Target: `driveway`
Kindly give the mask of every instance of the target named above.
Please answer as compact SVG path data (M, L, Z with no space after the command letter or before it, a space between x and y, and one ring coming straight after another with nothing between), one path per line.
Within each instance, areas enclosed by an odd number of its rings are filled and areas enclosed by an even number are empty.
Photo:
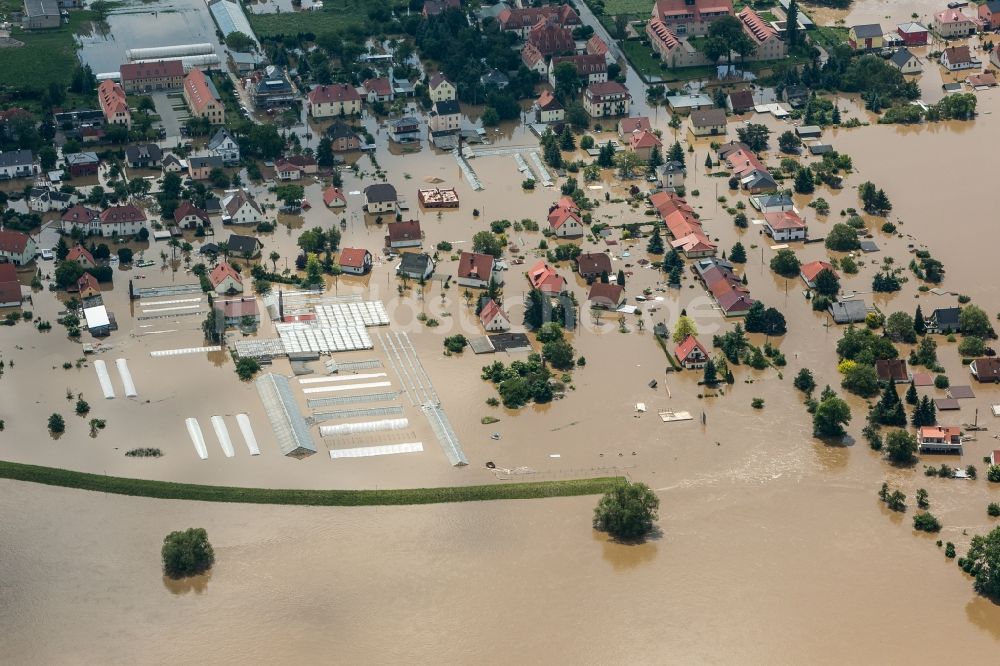
M166 140L178 139L182 136L180 130L183 124L190 116L179 90L171 92L153 92L148 94L154 101L156 112L160 117L162 126L166 133Z

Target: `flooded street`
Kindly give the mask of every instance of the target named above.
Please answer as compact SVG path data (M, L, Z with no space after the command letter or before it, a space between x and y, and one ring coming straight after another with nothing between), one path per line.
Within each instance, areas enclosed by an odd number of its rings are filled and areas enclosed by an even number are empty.
M646 239L578 240L584 251L607 251L615 271L625 269L629 303L647 287L663 300L644 302L639 316L607 314L598 322L583 305L571 342L587 364L572 371L565 399L514 411L485 404L497 391L480 377L480 367L525 355L444 355L443 337L481 332L460 286L433 279L400 295L393 262L381 257L385 225L364 214L362 189L377 180L369 156L348 156L361 173L343 172L347 209L333 212L322 205L323 181L303 180L312 209L299 216L279 216L276 232L262 235L264 264L275 250L278 271L295 260L298 230L346 226L340 247L364 247L376 256L370 276L328 279L329 293L384 301L394 331L408 333L470 462L452 468L411 395L397 397L411 429L392 436L327 443L311 428L319 453L301 461L282 456L253 384L239 382L226 352L153 358L151 351L202 346L201 315L140 320L150 303L128 299L128 279L138 287L196 282L178 256L176 272L160 264L161 242L144 251L155 267L117 272L103 298L120 326L105 342L111 349L65 371L84 354L55 321L62 304L44 290L25 308L54 325L43 335L28 324L0 328L0 357L16 364L0 377L0 459L113 475L223 485L298 488L397 488L495 483L503 476L484 467L489 460L526 481L618 474L649 484L661 497L660 533L643 545L614 544L589 528L595 497L382 508L309 508L158 501L0 481L0 663L419 663L665 663L830 664L935 663L994 664L1000 647L1000 607L973 594L970 580L933 544L938 537L964 553L972 536L996 526L984 508L1000 497L1000 486L986 482L983 457L997 447L991 405L1000 403L1000 387L974 383L953 344L938 335L938 357L953 385L972 384L976 397L937 417L944 425L986 424L962 456L923 456L915 468L891 468L861 437L867 402L840 389L835 346L844 331L811 309L800 280L779 278L767 268L774 251L758 225L739 230L725 209L747 198L704 169L710 141L697 138L687 156L687 198L722 251L742 241L751 296L784 312L789 333L769 340L783 352L789 365L760 371L734 365L735 384L704 396L701 372L672 373L652 334L654 323L674 324L682 309L696 321L701 341L732 328L687 271L680 290L663 286L663 273L644 264ZM952 306L960 292L995 317L1000 289L984 270L994 262L991 198L1000 89L980 92L977 121L824 130L823 141L853 158L854 170L840 191L817 185L815 195L794 197L815 239L826 235L847 208L860 208L856 186L869 179L888 194L899 236L881 232L882 219L863 216L881 252L859 256L860 273L841 276L842 292L855 292L885 313ZM423 227L425 252L447 240L458 254L494 219L544 221L562 185L526 192L512 155L485 155L469 161L486 189L474 192L451 154L389 146L374 117L365 117L380 166ZM217 553L213 573L185 585L163 580L158 554L164 534L191 526L205 527ZM849 401L853 416L844 445L821 443L791 378L804 366ZM946 266L945 294L920 293L913 274L896 294L871 294L872 277L887 256L905 269L912 249L925 247ZM594 223L650 222L646 209L621 202L628 186L649 187L640 179L622 183L608 171L587 187ZM520 258L506 273L505 308L520 331L526 269L540 257L541 232L507 230ZM248 413L262 454L223 457L208 418ZM92 364L127 357L140 397L103 400ZM423 453L332 461L327 448L423 441ZM944 529L935 537L912 531L912 497L923 487ZM458 211L423 211L415 191L431 184L457 189L462 205ZM856 2L848 19L908 21L891 2ZM405 389L372 329L376 349L334 355L336 361L380 360L394 391ZM93 439L64 395L82 393L108 428ZM527 129L506 124L480 150L538 145ZM883 480L906 492L911 506L907 514L888 512L875 496ZM923 464L979 467L978 481L926 478ZM188 417L199 418L210 447L207 461L197 457L183 425ZM768 166L778 168L777 136L793 125L756 114L772 131ZM939 99L941 76L929 62L921 82L925 102ZM586 285L566 261L556 265L581 304L586 304ZM816 243L792 245L802 263L838 256ZM215 236L188 239L195 247L252 231L215 222ZM841 96L844 118L874 121L855 99ZM68 431L55 440L44 429L52 412L64 413ZM668 146L673 139L665 108L650 113ZM125 449L161 447L161 459L125 458ZM656 411L691 411L692 421L663 424ZM455 275L457 262L441 250L435 275ZM806 203L819 196L830 202L830 215L818 216ZM278 359L269 371L291 376L290 362ZM441 323L430 329L417 319L421 312ZM938 4L917 2L918 12L935 12ZM920 393L942 398L946 392L927 386ZM257 337L276 336L265 320ZM743 119L729 118L729 139ZM613 134L610 120L596 139Z

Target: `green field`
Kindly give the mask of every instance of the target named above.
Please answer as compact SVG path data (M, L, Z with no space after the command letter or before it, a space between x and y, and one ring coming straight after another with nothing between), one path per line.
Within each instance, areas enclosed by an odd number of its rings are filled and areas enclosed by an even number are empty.
M322 490L249 488L187 484L99 475L55 468L0 461L0 478L92 491L151 498L217 502L286 505L341 506L405 505L512 499L527 499L601 494L626 481L620 477L605 477L586 479L432 488L372 490Z
M849 29L845 27L823 26L817 26L816 29L808 33L814 43L825 48L830 48L839 44L846 44L848 37Z
M370 3L363 0L328 0L321 11L291 12L283 12L279 14L249 14L248 17L255 32L260 39L280 35L295 35L301 33L311 33L317 35L328 33L342 32L346 29L363 25L368 19L367 13Z
M70 22L57 29L34 31L13 30L11 37L25 43L20 48L0 49L0 89L45 90L53 81L65 89L69 85L73 71L78 63L73 35L91 22L91 12L84 10L75 10L70 13Z
M648 16L652 13L653 0L605 0L604 4L605 8L605 13L612 16L621 14L640 15Z

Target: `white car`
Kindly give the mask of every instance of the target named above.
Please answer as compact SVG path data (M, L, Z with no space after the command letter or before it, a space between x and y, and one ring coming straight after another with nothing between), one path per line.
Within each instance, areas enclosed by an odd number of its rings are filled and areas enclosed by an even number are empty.
M54 252L49 249L41 249L40 255L43 260L53 260L55 256Z

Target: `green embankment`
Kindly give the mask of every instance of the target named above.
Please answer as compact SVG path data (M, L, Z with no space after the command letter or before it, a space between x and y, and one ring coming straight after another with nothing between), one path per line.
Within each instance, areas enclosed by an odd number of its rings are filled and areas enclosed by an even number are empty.
M0 461L0 478L107 493L163 499L282 505L337 506L404 505L491 500L524 499L601 494L626 481L620 477L605 477L585 479L435 488L368 490L326 490L250 488L188 484L107 476L55 468Z

